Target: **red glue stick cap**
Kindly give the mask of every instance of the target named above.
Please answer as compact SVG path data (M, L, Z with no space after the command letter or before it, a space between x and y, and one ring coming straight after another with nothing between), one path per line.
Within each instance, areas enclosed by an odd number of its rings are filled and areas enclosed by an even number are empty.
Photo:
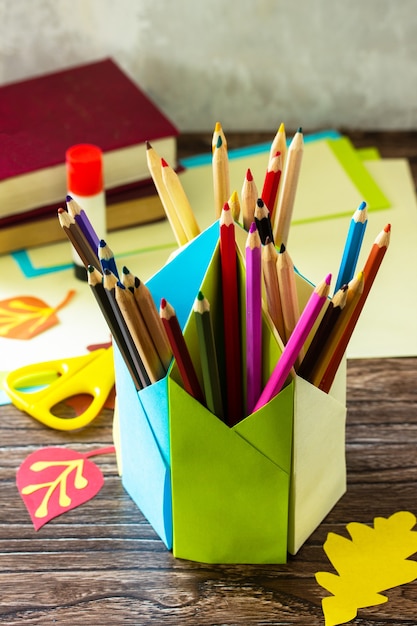
M90 144L78 144L69 148L66 152L67 190L79 196L92 196L103 191L103 162L101 149L94 145Z

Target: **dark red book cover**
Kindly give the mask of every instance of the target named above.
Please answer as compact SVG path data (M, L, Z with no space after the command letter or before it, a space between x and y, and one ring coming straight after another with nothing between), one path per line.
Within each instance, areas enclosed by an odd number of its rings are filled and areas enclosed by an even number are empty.
M79 143L92 143L98 145L105 152L120 149L158 139L177 136L178 130L145 93L110 58L9 84L0 87L0 180L39 170L63 163L65 152L69 146Z

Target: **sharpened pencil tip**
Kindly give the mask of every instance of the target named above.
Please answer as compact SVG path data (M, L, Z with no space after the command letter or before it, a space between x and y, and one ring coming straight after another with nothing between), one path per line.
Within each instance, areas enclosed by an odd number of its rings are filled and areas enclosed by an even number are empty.
M258 198L256 203L259 208L263 208L264 206L264 202L263 202L262 198Z
M197 299L201 301L204 300L204 296L201 290L200 290L197 295Z
M384 228L385 233L386 232L390 232L391 230L391 224L387 224Z
M286 250L285 244L283 242L280 247L280 248L279 252L282 253L284 253Z
M298 133L303 133L302 127L300 126L297 130Z
M364 210L366 206L366 202L364 201L362 201L358 208L359 211Z
M255 222L252 222L249 229L249 233L252 234L257 230L257 227Z
M326 277L325 279L325 283L328 285L330 285L331 281L332 275L330 272Z
M146 148L147 150L152 149L152 146L150 142L148 141L146 141Z
M73 199L71 195L66 195L66 202L71 202Z
M167 304L167 302L165 298L161 298L160 303L160 307L161 309L165 309Z
M246 177L247 181L252 182L253 180L253 176L250 169L248 168L246 173Z
M164 167L168 167L168 164L164 158L161 158L161 166Z
M126 275L130 274L130 273L129 269L125 266L123 266L122 269L122 273Z

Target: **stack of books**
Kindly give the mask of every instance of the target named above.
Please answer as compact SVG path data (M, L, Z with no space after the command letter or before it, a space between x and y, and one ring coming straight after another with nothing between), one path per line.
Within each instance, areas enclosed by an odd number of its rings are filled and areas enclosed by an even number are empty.
M164 219L165 214L149 172L146 159L146 142L150 141L157 151L176 168L177 161L177 129L148 96L110 58L6 85L0 87L0 117L2 121L0 164L0 254L61 240L63 235L56 216L57 209L64 204L67 190L66 179L65 151L76 143L91 143L100 147L103 154L108 230Z

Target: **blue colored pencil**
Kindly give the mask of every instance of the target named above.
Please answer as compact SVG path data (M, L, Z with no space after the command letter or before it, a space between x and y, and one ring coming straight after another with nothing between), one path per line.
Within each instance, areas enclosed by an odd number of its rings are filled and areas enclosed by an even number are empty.
M335 293L345 284L349 283L355 274L356 266L360 251L367 223L367 214L366 203L363 201L353 215L350 224L344 250L334 291Z

